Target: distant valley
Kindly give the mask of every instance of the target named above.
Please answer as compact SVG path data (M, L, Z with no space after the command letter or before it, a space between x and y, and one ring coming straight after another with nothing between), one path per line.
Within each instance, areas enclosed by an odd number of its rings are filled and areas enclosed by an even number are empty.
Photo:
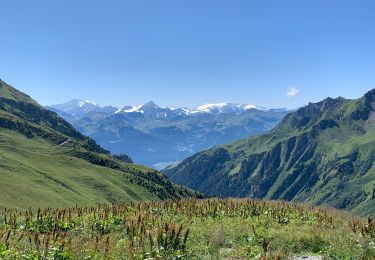
M105 148L115 154L127 154L137 163L144 164L161 170L171 164L175 164L196 153L214 146L242 139L247 137L264 133L270 130L289 112L285 109L266 109L246 104L234 104L230 103L208 104L200 106L195 109L161 107L151 101L142 105L119 108L111 106L102 107L90 101L76 99L63 104L49 106L48 109L53 110L69 122L77 129L92 138Z

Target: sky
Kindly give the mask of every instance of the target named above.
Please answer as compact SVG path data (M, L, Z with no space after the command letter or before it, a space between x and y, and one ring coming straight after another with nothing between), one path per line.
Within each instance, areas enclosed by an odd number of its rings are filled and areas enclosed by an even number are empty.
M0 0L0 78L20 90L25 92L44 105L61 103L75 98L91 100L101 105L123 106L140 104L152 100L161 106L177 106L194 107L201 104L225 102L248 103L270 108L281 107L294 108L329 97L358 98L375 85L375 1L317 0L261 0L257 1L245 0L101 0L55 0Z

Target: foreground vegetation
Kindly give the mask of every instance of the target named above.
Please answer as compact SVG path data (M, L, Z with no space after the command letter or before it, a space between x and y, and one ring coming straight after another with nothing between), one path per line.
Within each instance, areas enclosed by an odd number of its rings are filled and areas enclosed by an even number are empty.
M32 211L3 210L0 217L0 259L162 259L169 258L208 259L220 259L233 257L229 259L267 258L304 255L318 255L338 259L370 259L375 257L375 225L372 219L365 220L353 216L349 213L323 208L280 202L245 200L200 200L190 199L181 201L131 203L112 205L105 205L89 208L47 209Z

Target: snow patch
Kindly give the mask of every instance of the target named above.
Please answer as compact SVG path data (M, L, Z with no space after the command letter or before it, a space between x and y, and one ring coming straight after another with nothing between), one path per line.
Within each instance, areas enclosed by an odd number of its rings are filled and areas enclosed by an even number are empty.
M214 104L206 104L199 106L198 106L196 110L201 111L208 111L213 108L220 108L224 107L228 105L228 103L218 103Z
M143 105L139 105L137 106L133 106L132 108L124 110L122 110L122 112L129 113L137 112L144 113L144 111L140 108L143 108Z
M79 107L82 107L88 104L95 105L93 106L98 106L96 103L88 100L80 100L78 103Z
M257 109L257 106L249 104L248 105L244 105L244 109L246 110L253 109Z

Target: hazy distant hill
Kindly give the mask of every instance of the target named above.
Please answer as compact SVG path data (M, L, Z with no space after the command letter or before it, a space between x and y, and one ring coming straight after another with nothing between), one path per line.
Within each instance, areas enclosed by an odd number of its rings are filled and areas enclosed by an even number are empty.
M159 168L163 168L170 164L176 163L193 154L216 145L226 143L269 131L289 112L285 109L273 110L267 110L250 105L244 105L228 103L210 104L203 105L193 110L185 108L175 108L161 107L152 102L137 106L127 106L121 109L110 107L103 108L92 102L81 100L73 100L64 104L56 105L50 107L71 123L78 129L92 138L105 148L114 153L126 153L136 162Z
M307 106L287 115L276 128L267 134L242 140L228 145L218 146L188 158L178 165L165 171L170 178L175 182L212 195L277 199L323 204L328 204L335 207L349 209L361 214L375 213L375 196L374 192L375 182L375 89L358 99L352 100L341 98L328 98L318 103L311 103Z

